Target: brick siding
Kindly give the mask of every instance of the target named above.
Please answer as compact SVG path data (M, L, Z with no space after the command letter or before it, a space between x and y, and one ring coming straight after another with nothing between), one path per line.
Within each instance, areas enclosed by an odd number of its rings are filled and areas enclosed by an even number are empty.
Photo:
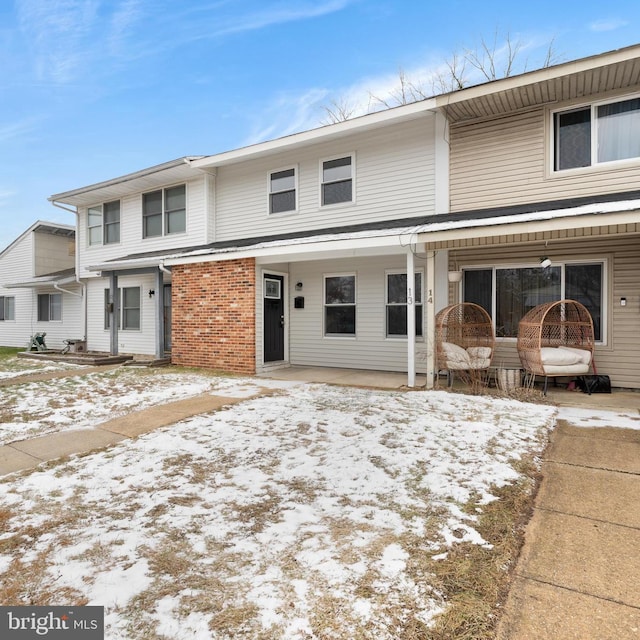
M172 339L171 360L176 365L208 368L237 373L252 374L256 372L255 298L256 292L256 279L255 259L248 259L180 265L172 267Z

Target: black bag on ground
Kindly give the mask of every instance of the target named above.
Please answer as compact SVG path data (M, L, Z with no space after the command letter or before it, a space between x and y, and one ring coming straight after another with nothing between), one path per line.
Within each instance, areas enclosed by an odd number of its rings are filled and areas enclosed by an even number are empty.
M576 381L577 387L582 391L589 394L598 393L611 393L611 384L609 375L594 374L590 375L579 376Z

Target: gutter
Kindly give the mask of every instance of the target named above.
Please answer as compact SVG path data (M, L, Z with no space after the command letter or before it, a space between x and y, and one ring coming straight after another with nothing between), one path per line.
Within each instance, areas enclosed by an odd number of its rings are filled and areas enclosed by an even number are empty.
M54 288L63 292L70 293L76 295L82 299L83 315L83 325L82 330L83 336L83 340L87 341L87 332L88 314L86 290L86 284L80 278L79 274L80 266L79 262L80 258L80 253L78 249L80 227L78 208L72 209L58 203L53 200L50 200L53 206L68 212L73 213L76 217L75 252L75 281L82 289L80 294L63 289L54 282Z

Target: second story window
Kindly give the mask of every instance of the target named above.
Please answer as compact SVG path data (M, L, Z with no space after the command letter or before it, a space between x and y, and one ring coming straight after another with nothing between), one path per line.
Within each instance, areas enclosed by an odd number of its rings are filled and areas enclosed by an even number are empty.
M292 211L296 211L296 182L295 169L291 168L286 170L272 172L269 177L269 214Z
M629 159L640 158L640 97L616 102L587 106L560 112L554 113L554 170L559 171L590 166L602 163Z
M143 194L143 237L146 238L186 232L186 185L177 186Z
M352 202L353 198L353 175L352 156L345 157L324 161L322 163L321 202L322 206L348 202Z
M118 243L120 240L120 201L114 201L90 207L89 206L87 219L88 229L88 241L89 245L96 245Z

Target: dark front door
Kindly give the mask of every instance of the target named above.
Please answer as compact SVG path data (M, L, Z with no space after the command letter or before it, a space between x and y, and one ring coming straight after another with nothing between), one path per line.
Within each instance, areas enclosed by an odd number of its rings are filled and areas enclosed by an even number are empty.
M265 273L263 284L264 310L264 329L263 333L264 349L264 362L270 362L284 360L284 298L283 285L284 277Z

